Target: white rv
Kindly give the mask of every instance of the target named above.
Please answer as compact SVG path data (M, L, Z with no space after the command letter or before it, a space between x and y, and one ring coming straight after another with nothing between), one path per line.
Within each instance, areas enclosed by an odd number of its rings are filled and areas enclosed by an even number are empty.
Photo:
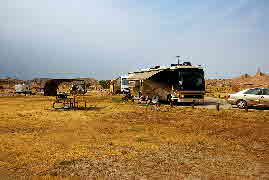
M129 92L129 86L128 75L123 75L125 76L121 76L113 80L112 81L110 85L110 92L113 93L118 94L122 93L126 93Z
M121 92L124 93L128 91L129 91L128 79L128 75L124 75L126 76L122 76L120 77L121 81L120 79Z
M24 84L18 84L16 85L15 86L15 93L20 94L26 94L24 95L28 94L32 94L32 91L29 89L31 88L29 88Z

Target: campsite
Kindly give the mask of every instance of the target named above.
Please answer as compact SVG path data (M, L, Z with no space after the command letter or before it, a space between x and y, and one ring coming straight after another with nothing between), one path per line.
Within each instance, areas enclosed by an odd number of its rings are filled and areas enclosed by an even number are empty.
M0 0L0 180L86 180L90 179L127 180L131 179L148 180L154 179L191 180L269 180L269 10L269 0L172 0L168 1L162 0L133 1L129 0L56 0L26 0Z
M158 179L169 178L173 179L184 178L194 179L198 177L209 179L248 179L265 178L269 176L268 165L269 160L268 143L269 133L268 129L269 111L254 110L247 111L235 109L217 109L197 108L193 109L189 106L172 106L164 104L158 109L153 105L148 105L122 101L120 95L111 95L106 91L94 91L86 96L88 106L87 110L51 110L54 97L38 96L16 96L0 97L0 131L1 137L0 175L1 179L16 179L20 177L32 177L36 179L65 179L96 178L128 179L132 178L139 179L157 178Z

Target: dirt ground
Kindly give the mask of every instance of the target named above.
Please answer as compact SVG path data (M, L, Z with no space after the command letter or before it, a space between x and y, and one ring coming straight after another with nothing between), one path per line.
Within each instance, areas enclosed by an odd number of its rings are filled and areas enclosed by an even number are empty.
M215 109L183 107L171 107L165 104L159 107L134 104L130 102L121 102L119 96L110 96L105 93L98 93L87 96L88 106L87 110L51 110L53 98L40 96L20 96L0 97L0 179L17 179L22 176L31 179L158 179L269 179L269 111L250 110L247 112L236 109L221 109L218 113Z

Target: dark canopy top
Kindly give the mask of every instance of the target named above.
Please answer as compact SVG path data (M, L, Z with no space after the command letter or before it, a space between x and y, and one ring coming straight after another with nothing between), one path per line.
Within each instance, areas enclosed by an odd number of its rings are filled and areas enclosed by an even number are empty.
M85 80L77 79L50 79L52 80L48 80L45 84L44 91L44 96L56 96L57 94L57 90L59 85L64 82L70 82L79 81L83 81Z

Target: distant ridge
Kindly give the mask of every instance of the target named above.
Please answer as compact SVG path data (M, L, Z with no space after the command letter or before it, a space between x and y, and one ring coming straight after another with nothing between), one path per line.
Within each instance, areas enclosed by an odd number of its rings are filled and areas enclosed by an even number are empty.
M0 86L2 86L4 88L14 88L15 84L20 84L24 83L32 87L44 88L46 82L52 78L35 78L31 80L19 80L14 78L8 77L4 77L6 78L0 78ZM80 79L85 81L87 83L85 84L96 85L98 84L98 81L94 78L77 78L75 79Z
M222 87L227 86L242 88L251 88L256 87L265 88L269 88L269 75L261 72L257 72L255 75L251 75L247 74L241 75L241 76L230 79L210 79L206 80L206 85L213 86L218 86Z

